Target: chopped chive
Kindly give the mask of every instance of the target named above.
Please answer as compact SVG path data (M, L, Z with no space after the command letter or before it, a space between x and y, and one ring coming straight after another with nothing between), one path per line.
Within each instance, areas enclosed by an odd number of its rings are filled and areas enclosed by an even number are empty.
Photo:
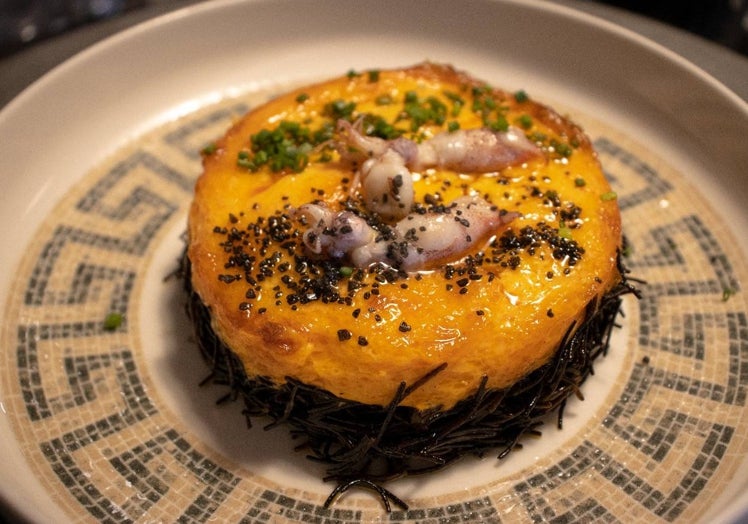
M509 125L506 119L502 116L498 116L496 120L488 122L486 123L491 130L499 132L503 132L508 131Z
M112 331L120 327L122 323L124 318L122 314L117 312L111 312L104 318L103 326L105 330Z
M327 116L333 119L333 120L346 119L351 117L356 107L356 103L351 101L350 102L343 99L337 99L325 105L323 109L323 115Z
M525 114L523 114L517 119L517 123L524 129L528 129L532 127L533 123L532 119L529 115Z
M569 144L563 142L559 142L555 140L552 140L550 145L552 146L557 153L563 157L568 157L572 155L573 149Z
M453 105L451 113L451 116L456 117L459 115L465 103L464 99L459 95L455 93L445 91L444 94L452 103Z
M529 96L527 94L524 90L519 90L514 93L514 97L516 101L516 102L521 103L525 102L529 100Z
M415 91L407 91L404 97L404 105L402 113L398 118L401 119L409 119L411 123L410 127L413 132L417 131L426 124L432 123L437 125L441 125L445 122L447 114L447 106L438 98L434 96L430 96L424 99L420 99Z
M603 201L609 201L616 200L617 198L617 193L613 191L609 191L600 195L600 199Z
M267 165L273 172L288 171L301 172L309 162L309 154L313 151L314 146L324 141L327 135L319 131L314 133L307 127L303 126L297 122L287 121L281 121L275 129L263 129L250 136L250 142L249 149L240 150L237 155L237 165L252 172L258 171L261 167Z
M206 145L201 149L201 154L204 156L208 156L214 154L217 149L217 144L213 142Z
M558 233L559 237L569 240L572 238L572 232L570 228L562 221L559 226Z

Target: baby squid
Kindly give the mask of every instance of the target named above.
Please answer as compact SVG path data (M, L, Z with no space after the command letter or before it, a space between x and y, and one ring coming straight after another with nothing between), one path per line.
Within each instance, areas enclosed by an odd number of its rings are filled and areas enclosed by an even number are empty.
M321 203L304 204L295 213L308 227L302 237L307 250L313 255L347 261L356 267L367 267L372 264L381 263L406 271L416 271L426 269L444 261L456 260L510 223L519 214L502 211L480 197L463 196L457 199L448 206L424 213L410 213L391 227L383 224L378 232L361 217L349 211L335 211Z

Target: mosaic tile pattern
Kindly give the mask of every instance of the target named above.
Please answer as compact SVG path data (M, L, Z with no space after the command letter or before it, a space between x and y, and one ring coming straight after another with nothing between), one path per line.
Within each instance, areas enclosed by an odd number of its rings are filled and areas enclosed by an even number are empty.
M249 99L208 108L140 139L90 174L64 198L39 231L20 268L3 329L1 389L19 441L24 443L25 458L51 495L71 519L111 522L166 519L172 521L355 523L376 520L436 524L464 522L691 522L699 518L726 487L748 448L746 406L748 379L748 310L743 289L747 276L746 262L715 214L666 163L610 128L591 128L605 170L617 190L632 251L628 263L636 277L647 281L641 301L629 303L627 322L630 332L627 359L609 389L610 402L587 425L529 469L499 477L479 488L409 501L410 509L384 515L374 497L346 497L330 508L323 507L325 495L285 487L236 465L203 443L166 407L149 375L138 328L137 309L148 264L165 231L183 218L199 168L199 150L256 101ZM102 320L109 312L123 315L121 324L105 329Z

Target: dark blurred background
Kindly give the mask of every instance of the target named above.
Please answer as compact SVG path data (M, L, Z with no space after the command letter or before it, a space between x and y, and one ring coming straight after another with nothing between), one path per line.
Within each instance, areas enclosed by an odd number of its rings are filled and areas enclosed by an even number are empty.
M82 25L113 17L134 9L138 9L148 4L151 0L0 0L0 56L7 55L41 40L46 39L70 30Z
M144 8L154 4L168 4L170 0L0 0L0 58L39 41L75 28L79 26L114 17L127 12ZM723 45L748 57L748 0L582 0L582 3L602 3L646 16L686 30Z
M646 16L688 31L728 47L748 57L748 0L598 0L597 3L613 6Z

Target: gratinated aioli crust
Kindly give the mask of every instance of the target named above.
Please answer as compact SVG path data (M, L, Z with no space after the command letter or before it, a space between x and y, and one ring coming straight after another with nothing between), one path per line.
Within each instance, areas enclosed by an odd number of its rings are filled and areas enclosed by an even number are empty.
M482 388L505 389L551 360L563 340L585 321L597 302L620 283L621 220L618 205L590 143L579 127L524 94L503 92L448 66L427 63L404 69L351 74L290 92L256 108L235 123L204 157L204 168L189 215L187 256L191 273L190 285L210 313L212 331L242 362L247 375L281 387L289 378L361 404L387 406L402 383L412 384L438 367L441 371L402 400L402 405L419 409L450 408ZM413 174L416 203L450 202L467 194L480 196L501 209L520 215L470 252L439 267L409 273L377 264L371 268L350 268L345 261L309 258L300 239L304 227L293 218L293 210L314 200L338 209L355 194L355 169L341 161L336 150L325 147L325 140L334 140L336 119L346 118L354 122L369 113L418 142L442 131L508 125L519 127L544 152L540 157L493 172L476 174L429 168ZM276 130L283 121L317 134L315 147L283 167L259 163L250 138L265 130Z

